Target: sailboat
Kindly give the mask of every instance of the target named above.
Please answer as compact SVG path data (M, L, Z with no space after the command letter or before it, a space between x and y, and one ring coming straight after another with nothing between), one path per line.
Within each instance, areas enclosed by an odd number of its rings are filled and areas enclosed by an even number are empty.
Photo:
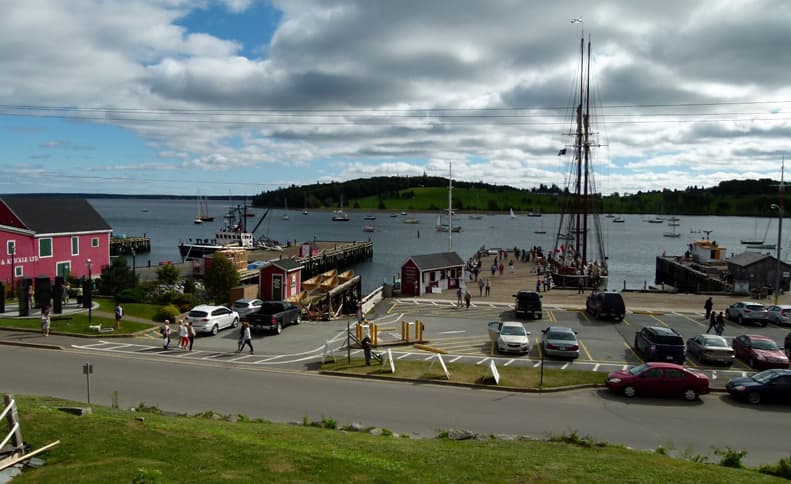
M479 213L474 213L476 214L471 214L470 213L469 218L473 220L481 220L483 217L483 215ZM479 200L478 192L476 189L476 206L475 204L476 211L480 211Z
M204 222L214 221L214 216L209 215L208 210L208 205L206 197L202 197L198 194L197 201L197 215L193 222L196 224L200 224Z
M288 212L288 207L287 198L284 198L284 208L285 212L280 218L285 221L285 220L289 220L289 216L287 212Z
M449 168L449 179L448 202L448 223L442 223L442 214L438 215L436 225L436 231L443 232L456 233L461 232L461 225L454 226L453 221L452 194L452 175L451 168Z
M343 194L341 194L340 199L340 209L334 212L334 213L331 220L334 221L343 221L345 222L350 220L348 214L346 214L343 210Z
M662 236L672 238L677 238L681 235L677 230L678 223L670 223L671 231L667 232L664 232Z
M509 211L510 218L515 219L516 217L514 213L512 208L510 208Z
M576 128L573 139L567 190L569 194L565 199L566 204L562 207L553 251L549 255L549 264L553 284L558 287L599 289L607 287L608 270L599 214L601 210L601 194L597 193L591 163L591 149L599 145L591 137L597 130L591 129L589 121L598 119L590 114L590 61L591 43L588 41L586 62L584 37L580 39L580 63L578 83L579 91L574 97L577 104L575 111ZM568 151L564 147L558 155L565 155Z
M540 229L534 230L534 233L537 234L545 234L546 232L546 230L544 230L543 223L543 219L542 217Z
M302 212L303 215L307 215L308 214L307 203L307 195L305 195L305 199L304 208Z
M763 245L766 239L769 229L771 223L771 219L768 220L766 228L764 235L762 239L757 239L758 221L757 217L755 220L754 235L752 239L743 239L739 242L744 245L753 246Z

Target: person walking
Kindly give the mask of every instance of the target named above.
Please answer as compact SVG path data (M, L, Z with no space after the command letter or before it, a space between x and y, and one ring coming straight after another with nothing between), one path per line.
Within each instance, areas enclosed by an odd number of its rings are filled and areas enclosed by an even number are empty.
M41 327L42 335L46 337L49 335L50 329L51 320L50 315L50 310L49 306L44 306L41 311Z
M541 286L542 278L539 276L536 281L536 292L540 292L541 288Z
M456 294L457 298L457 306L460 307L462 306L462 290L460 284L457 288ZM458 285L458 280L457 283Z
M120 332L120 328L121 320L123 316L123 309L119 302L116 302L115 309L114 307L115 323L115 330Z
M479 292L479 297L483 296L483 291L485 284L485 283L482 278L478 280Z
M163 325L160 330L160 332L163 338L163 349L168 350L171 341L170 339L171 329L169 324L169 320L166 319L163 323Z
M471 300L471 293L470 295L469 291L465 291L464 298L466 309L469 309Z
M491 266L491 269L490 267L492 277L494 277L496 273L497 269L497 265L495 261Z
M361 346L364 352L365 363L367 367L371 365L371 340L367 334L361 341Z
M721 311L717 314L716 319L716 325L715 330L717 335L721 336L723 332L725 323L724 324L724 319L723 312Z
M486 279L485 288L485 295L488 297L490 294L491 286L490 279L488 278Z
M585 290L584 283L584 278L582 277L581 276L578 280L578 294L584 294L584 288Z
M245 321L242 326L243 339L238 351L241 352L247 345L250 349L250 354L254 353L254 350L252 344L251 332L249 322Z
M502 277L505 266L502 262L501 262L498 267L499 273Z
M179 348L185 350L189 347L188 329L182 318L178 323L179 343Z
M709 323L708 327L706 331L707 335L712 329L714 329L716 333L716 326L717 322L716 321L716 317L714 312L710 312L709 316Z
M704 304L705 314L705 318L709 320L712 311L713 305L712 297L708 297L705 302Z
M192 351L195 337L196 336L196 332L193 326L191 321L187 321L188 342L189 341L188 351Z

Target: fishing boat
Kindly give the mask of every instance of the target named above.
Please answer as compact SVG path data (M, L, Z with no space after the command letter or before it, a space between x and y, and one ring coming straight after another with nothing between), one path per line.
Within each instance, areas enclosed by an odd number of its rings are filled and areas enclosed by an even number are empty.
M375 224L372 222L368 223L366 223L363 227L363 231L366 232L375 232L376 230Z
M367 215L363 217L363 220L374 221L375 221L377 217L372 215Z
M461 232L461 226L455 226L447 224L442 222L442 215L438 215L436 223L436 230L440 232L446 232L450 231L456 233Z
M269 213L268 208L252 231L247 231L246 218L246 205L238 205L230 208L228 212L224 217L225 223L216 233L214 238L198 238L180 242L178 248L183 261L202 259L204 255L210 254L222 249L239 249L250 250L263 248L277 250L283 250L278 243L269 239L255 240L253 234Z
M409 217L402 220L402 223L409 224L418 224L420 220L413 216L414 217Z
M343 210L343 194L341 194L340 199L340 209L334 212L331 220L339 222L346 222L350 220L349 216Z
M663 237L673 238L677 238L681 235L677 230L677 228L678 224L674 225L673 224L669 224L671 228L671 231L663 233Z
M540 217L543 215L539 212L534 212L530 211L532 212L528 212L527 216L530 217Z
M614 222L612 223L624 223L625 221L622 217L618 216L619 217L614 217L612 221Z
M563 197L558 227L553 250L548 256L548 264L554 286L572 288L606 289L608 274L607 260L599 216L601 211L602 197L597 191L594 178L594 170L591 164L591 149L599 146L593 138L593 134L600 131L591 128L590 122L599 118L590 115L591 98L590 85L590 59L591 45L589 40L587 47L587 64L586 66L585 42L583 37L580 41L580 65L578 72L580 76L575 84L580 90L573 95L575 106L574 114L576 130L569 150L563 147L557 155L570 155L569 160L568 195Z

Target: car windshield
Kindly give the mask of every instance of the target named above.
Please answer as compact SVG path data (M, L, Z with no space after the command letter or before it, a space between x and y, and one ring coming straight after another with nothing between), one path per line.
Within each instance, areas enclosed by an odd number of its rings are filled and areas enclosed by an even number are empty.
M728 347L727 343L724 339L720 338L712 337L706 337L704 341L706 346L713 347Z
M632 368L627 371L632 375L637 375L639 374L648 368L649 368L649 366L645 364L644 364Z
M503 335L525 335L525 331L523 327L515 326L506 326L502 328L501 333Z
M547 335L547 339L554 340L560 340L571 341L575 340L575 334L568 332L548 332Z
M188 316L193 317L204 317L208 315L208 313L204 311L194 310L193 310L188 313Z
M752 347L759 350L778 350L778 347L774 341L768 340L759 340L757 339L752 341Z
M233 307L236 309L244 309L248 308L248 303L244 302L237 302L233 304Z
M777 373L773 370L766 370L756 374L752 376L752 379L760 383L766 383L774 379Z
M281 311L282 310L282 306L278 303L270 303L266 304L263 304L258 311L264 314L276 313Z
M761 311L765 310L765 307L761 305L757 305L753 304L754 305L748 305L746 306L748 310L749 309L755 311Z

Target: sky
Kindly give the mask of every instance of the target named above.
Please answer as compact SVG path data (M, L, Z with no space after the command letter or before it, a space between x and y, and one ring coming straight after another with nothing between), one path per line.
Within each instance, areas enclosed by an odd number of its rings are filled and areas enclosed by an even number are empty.
M568 182L570 156L558 156L560 149L573 153L573 111L578 98L581 36L591 41L590 75L592 167L598 190L606 194L715 185L724 179L779 178L791 135L791 84L787 80L791 58L791 1L633 0L629 1L453 0L3 0L0 21L0 193L65 192L135 194L250 195L282 187L376 176L447 176L451 167L453 179L527 188Z

